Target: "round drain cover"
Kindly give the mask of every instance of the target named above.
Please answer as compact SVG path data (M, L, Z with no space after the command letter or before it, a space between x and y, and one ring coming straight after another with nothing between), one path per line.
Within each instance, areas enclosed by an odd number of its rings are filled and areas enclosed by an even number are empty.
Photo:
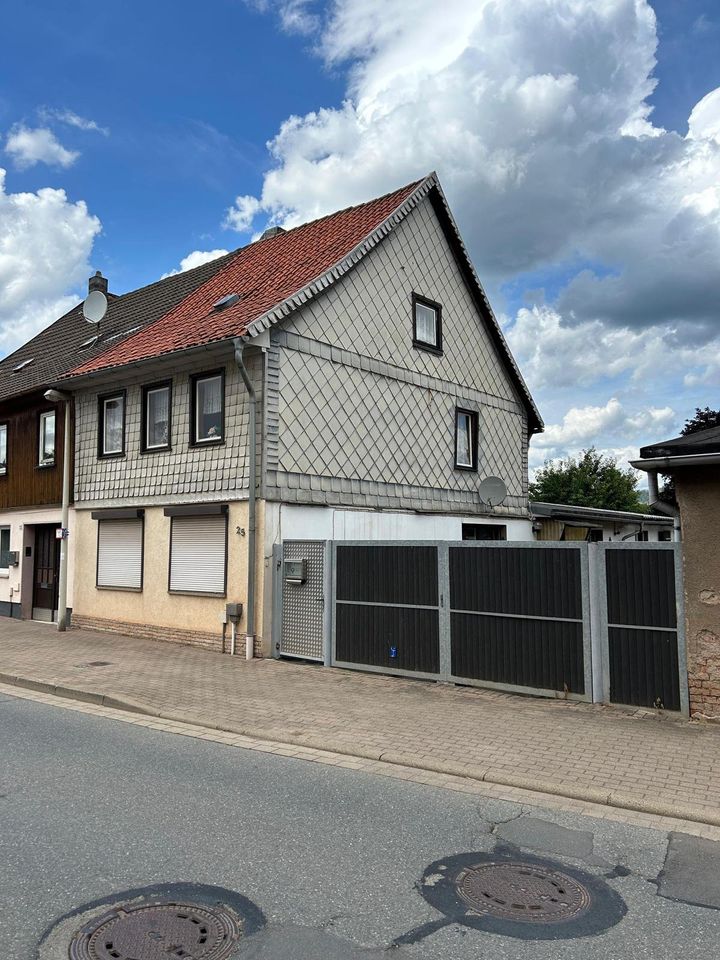
M568 865L530 855L519 856L517 850L496 849L492 852L471 852L450 856L432 863L423 874L420 890L424 898L451 921L477 929L528 940L561 940L595 935L618 923L626 915L626 906L619 894L602 878Z
M591 905L591 895L586 886L565 873L526 862L492 862L473 865L463 869L455 880L457 891L461 899L474 911L512 920L531 923L553 923L566 921L581 914Z
M243 932L242 921L233 911L222 905L162 902L118 905L95 919L78 932L70 943L69 960L177 960L224 960L229 957Z

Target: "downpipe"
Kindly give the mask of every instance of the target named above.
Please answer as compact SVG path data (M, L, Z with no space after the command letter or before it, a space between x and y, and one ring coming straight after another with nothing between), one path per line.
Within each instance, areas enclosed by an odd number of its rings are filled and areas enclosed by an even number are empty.
M247 661L254 658L255 629L255 595L256 521L256 484L257 452L256 423L256 394L244 362L244 343L239 337L233 341L235 360L247 391L249 403L248 447L249 469L248 518L248 568L247 591L247 611L245 645L245 655Z

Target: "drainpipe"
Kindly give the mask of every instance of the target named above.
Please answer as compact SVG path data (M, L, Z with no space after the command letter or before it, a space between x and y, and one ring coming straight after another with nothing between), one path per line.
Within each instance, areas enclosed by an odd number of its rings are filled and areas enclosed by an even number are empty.
M680 515L678 506L659 500L658 475L657 470L648 470L647 474L648 478L648 492L649 508L654 511L669 516L673 517L673 541L678 543L681 539Z
M56 403L64 403L64 438L63 461L63 478L61 524L63 535L61 541L58 598L58 631L67 631L67 625L68 539L66 535L69 521L70 469L70 395L61 392L50 388L44 395L48 401Z
M256 463L257 459L256 422L256 394L244 363L243 353L245 344L237 337L234 341L234 354L236 363L247 390L249 402L249 432L248 443L249 465L248 537L248 559L246 645L246 660L252 659L254 655L255 627L255 591L256 525Z

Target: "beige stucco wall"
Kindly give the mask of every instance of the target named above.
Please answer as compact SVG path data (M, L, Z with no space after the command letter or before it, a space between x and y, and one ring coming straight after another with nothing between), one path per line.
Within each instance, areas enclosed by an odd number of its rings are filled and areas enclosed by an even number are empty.
M682 524L684 591L691 713L720 716L720 469L707 467L680 472L674 477Z
M229 650L230 628L228 624L223 646L223 619L226 602L242 602L245 609L239 632L243 633L246 628L248 542L247 533L248 501L230 502L228 512L228 544L227 597L171 594L168 590L168 572L171 522L160 507L145 507L143 588L141 592L96 587L97 537L97 522L88 510L78 510L76 516L76 555L73 620L76 624L129 632L182 642L195 643L219 650ZM258 513L257 609L256 632L262 639L263 535L263 506L260 502Z

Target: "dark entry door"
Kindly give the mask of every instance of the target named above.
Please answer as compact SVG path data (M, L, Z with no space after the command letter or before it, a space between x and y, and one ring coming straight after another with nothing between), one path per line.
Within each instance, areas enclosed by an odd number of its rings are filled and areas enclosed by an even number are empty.
M58 583L60 542L56 537L57 525L42 525L35 528L35 549L33 603L33 618L52 620L58 608Z

